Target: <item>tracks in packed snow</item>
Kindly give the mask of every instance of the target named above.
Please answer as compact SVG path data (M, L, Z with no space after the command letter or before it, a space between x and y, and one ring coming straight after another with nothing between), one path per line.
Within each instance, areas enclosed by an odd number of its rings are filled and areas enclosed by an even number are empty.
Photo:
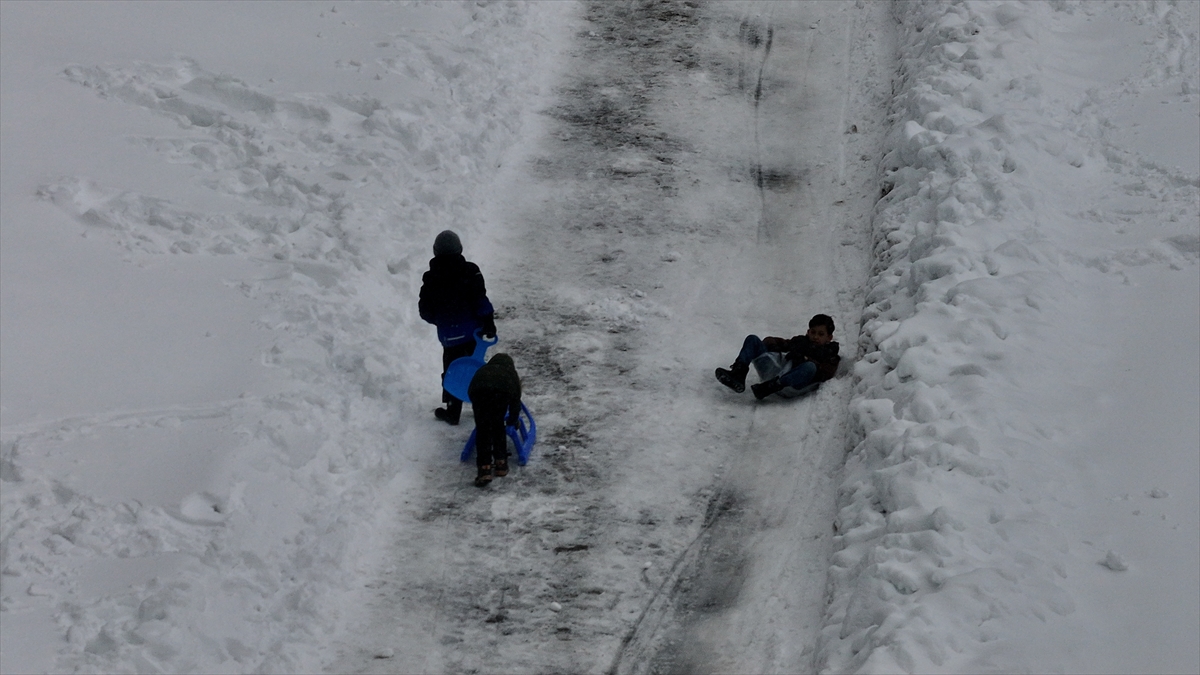
M865 50L852 55L845 40L880 19L874 4L640 2L583 4L575 46L543 134L527 163L505 175L497 189L495 254L485 267L506 350L517 362L542 437L530 463L483 491L470 486L471 467L434 465L401 512L385 569L373 585L361 643L334 666L343 671L497 672L803 671L820 625L837 470L847 444L844 414L849 378L833 382L808 401L758 406L721 389L711 378L713 366L729 363L746 331L795 334L816 310L836 315L848 358L866 276L875 153L885 99L872 99L889 70L854 79L824 75L851 55L863 70L875 65ZM848 98L869 118L857 121L860 134L846 135L835 112ZM847 150L870 158L841 173L827 159ZM467 430L436 427L448 448L460 444ZM391 659L373 659L370 644L399 644ZM794 71L810 60L822 68L818 77Z
M753 92L754 120L754 142L756 161L754 165L755 180L763 213L767 212L768 192L768 185L786 181L786 177L763 169L762 160L763 141L759 123L760 105L762 100L764 76L774 37L774 27L771 23L770 16L775 7L768 7L768 13L761 25L747 16L742 19L739 29L739 37L745 49L751 50L750 57L757 51L761 51L761 60L757 64ZM763 226L767 221L761 218L756 241L761 244L766 238L767 232ZM745 58L741 70L746 71Z

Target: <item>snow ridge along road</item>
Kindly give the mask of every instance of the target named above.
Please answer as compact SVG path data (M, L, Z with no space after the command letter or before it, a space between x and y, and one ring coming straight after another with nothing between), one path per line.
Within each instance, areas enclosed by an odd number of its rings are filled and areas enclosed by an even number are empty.
M877 3L597 3L584 4L559 90L524 161L509 162L480 218L484 225L466 237L467 253L482 264L498 314L503 350L514 355L541 431L533 461L482 492L468 484L474 468L448 462L467 430L436 427L447 453L428 469L419 493L398 494L396 532L363 594L364 615L350 618L331 671L446 671L810 671L824 603L837 471L849 442L844 412L850 384L844 375L805 401L756 405L748 393L737 397L712 380L711 369L731 361L746 333L793 335L804 331L809 315L823 311L835 316L848 361L853 359L870 240L869 215L876 196L873 160L881 148L890 72L890 18Z

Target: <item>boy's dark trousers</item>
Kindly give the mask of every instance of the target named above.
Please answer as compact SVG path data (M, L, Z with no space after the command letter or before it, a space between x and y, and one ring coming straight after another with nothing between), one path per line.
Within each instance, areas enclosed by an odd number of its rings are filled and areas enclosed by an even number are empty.
M509 402L506 396L487 395L473 396L472 405L476 428L476 447L477 467L492 465L494 460L506 459L508 455L505 416L509 407Z

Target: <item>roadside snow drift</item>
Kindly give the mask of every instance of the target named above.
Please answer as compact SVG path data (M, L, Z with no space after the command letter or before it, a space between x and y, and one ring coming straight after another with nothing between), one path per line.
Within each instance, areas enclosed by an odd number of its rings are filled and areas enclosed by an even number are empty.
M850 406L865 435L847 461L839 499L838 536L820 667L831 672L1175 671L1195 663L1196 606L1164 608L1154 600L1175 592L1196 599L1196 428L1183 401L1196 402L1198 205L1196 4L992 3L903 2L893 6L902 33L889 147L880 167L881 198L875 217L875 265L861 337L867 353L854 369L861 382ZM1126 478L1123 497L1148 510L1168 493L1184 500L1153 523L1166 548L1106 550L1104 540L1127 524L1109 521L1097 534L1079 526L1111 486L1095 483L1086 468L1092 464ZM1147 126L1180 120L1170 138L1192 151L1160 158L1157 147L1130 148L1113 120L1144 91L1172 109L1144 121ZM1114 630L1081 606L1081 581L1099 575L1098 583L1142 586L1120 611L1137 613L1136 625ZM1158 358L1182 375L1152 382L1156 403L1182 413L1160 429L1117 401L1142 378L1159 378ZM1173 291L1163 296L1156 282L1139 300L1159 306L1152 323L1117 301L1123 286L1145 279L1148 271ZM1142 430L1129 445L1083 435L1099 416L1114 416ZM1161 556L1158 578L1114 579L1111 575ZM1157 465L1151 473L1125 473L1130 463ZM1144 51L1111 50L1115 44L1146 44Z

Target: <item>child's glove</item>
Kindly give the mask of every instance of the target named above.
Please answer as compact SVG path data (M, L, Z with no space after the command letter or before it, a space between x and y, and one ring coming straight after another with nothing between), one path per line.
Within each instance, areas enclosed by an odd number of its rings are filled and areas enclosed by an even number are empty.
M492 339L496 337L497 332L494 315L489 315L482 318L480 334L485 338Z
M519 424L519 416L515 415L509 415L506 420L506 426L516 428Z

